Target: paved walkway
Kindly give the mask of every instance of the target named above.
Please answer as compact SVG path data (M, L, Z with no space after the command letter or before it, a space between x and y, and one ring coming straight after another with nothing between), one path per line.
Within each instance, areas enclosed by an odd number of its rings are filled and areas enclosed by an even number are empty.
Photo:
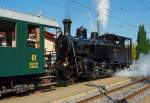
M148 96L147 96L139 103L150 103L150 95Z
M16 97L14 96L15 97L6 98L0 101L0 103L49 103L54 100L56 100L70 96L76 95L84 92L89 91L93 89L95 89L95 87L92 87L85 84L89 84L86 82L81 83L72 85L71 85L67 87L60 87L55 89L57 90L54 90L46 92L42 92L38 91L39 92L32 93L26 96L20 97ZM96 84L99 85L106 85L104 86L119 82L124 81L130 78L124 77L110 77L112 78L107 78L99 79L91 82Z

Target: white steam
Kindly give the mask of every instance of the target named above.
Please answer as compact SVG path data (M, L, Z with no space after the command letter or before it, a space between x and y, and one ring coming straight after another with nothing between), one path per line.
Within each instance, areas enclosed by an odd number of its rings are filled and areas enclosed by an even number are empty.
M131 67L117 72L115 75L120 76L146 76L144 77L150 76L150 54L146 54L148 55L140 55L140 57L138 61L134 64L130 66Z
M98 20L100 23L102 27L106 27L108 20L109 11L110 7L110 1L108 0L95 0L96 2L98 14Z
M91 13L88 14L90 29L92 29L89 31L94 32L98 31L96 29L96 27L93 21L94 21L94 18L93 18Z

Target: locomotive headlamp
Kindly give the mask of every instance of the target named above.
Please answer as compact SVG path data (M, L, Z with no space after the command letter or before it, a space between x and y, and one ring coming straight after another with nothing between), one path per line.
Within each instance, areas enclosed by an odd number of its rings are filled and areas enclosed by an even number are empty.
M68 57L65 57L65 62L63 64L65 67L69 64L68 59Z
M63 65L66 67L67 65L64 61Z

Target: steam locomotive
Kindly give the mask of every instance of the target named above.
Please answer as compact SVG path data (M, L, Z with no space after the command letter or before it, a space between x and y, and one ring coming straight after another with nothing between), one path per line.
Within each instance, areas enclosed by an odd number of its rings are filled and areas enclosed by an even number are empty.
M99 36L97 32L92 32L91 34L91 38L87 38L87 29L82 26L81 27L77 29L76 35L75 37L71 36L71 31L70 33L71 25L72 21L69 19L64 19L63 23L64 25L64 35L62 32L59 36L56 41L56 49L57 59L54 65L55 65L55 69L57 70L57 77L60 79L68 81L73 82L82 78L90 78L95 79L104 76L111 76L118 69L125 68L123 67L128 67L131 63L132 62L131 57L131 39L113 34L107 34L101 35Z

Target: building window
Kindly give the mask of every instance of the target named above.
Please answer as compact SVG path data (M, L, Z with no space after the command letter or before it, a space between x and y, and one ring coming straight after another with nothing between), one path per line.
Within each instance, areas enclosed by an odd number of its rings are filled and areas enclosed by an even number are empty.
M0 18L0 47L16 47L16 34L15 29L16 23L15 22L6 20L1 20Z
M29 24L28 27L28 32L27 45L29 47L36 48L40 48L40 27L38 26Z

